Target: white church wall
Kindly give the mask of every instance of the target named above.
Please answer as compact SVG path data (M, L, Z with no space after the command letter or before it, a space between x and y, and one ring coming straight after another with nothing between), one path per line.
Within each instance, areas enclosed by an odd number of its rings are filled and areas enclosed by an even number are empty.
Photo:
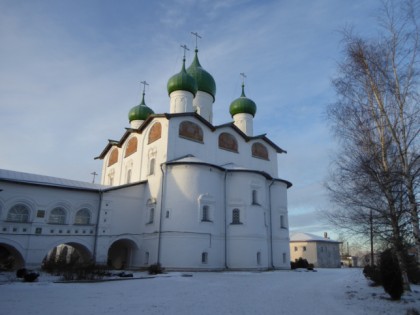
M43 259L52 248L63 243L70 243L79 244L92 254L95 234L99 203L98 194L94 191L73 190L62 188L56 188L38 185L29 185L6 182L2 182L2 191L0 195L0 200L3 208L1 212L0 223L0 244L6 244L21 252L27 267L39 267ZM9 210L16 204L24 204L30 211L28 222L9 221L7 215ZM51 222L50 217L51 211L57 207L64 209L66 215L64 223ZM86 224L76 224L75 219L78 210L87 209L90 215L90 222Z
M266 195L266 179L261 175L253 173L243 172L235 172L228 175L228 192L227 197L228 203L227 220L228 224L227 228L228 242L228 268L269 268L269 256L268 239L269 231L267 211L268 206L264 196ZM237 210L239 210L239 219L234 217ZM256 189L258 194L253 193Z
M220 254L224 245L222 238L224 230L223 183L224 173L214 167L199 165L169 165L166 170L165 189L164 194L162 234L162 262L169 267L189 266L189 267L205 269L212 268L222 268ZM208 207L208 220L203 221L203 206ZM203 252L208 254L205 263L201 261ZM180 253L173 255L174 247Z
M101 207L101 211L98 229L97 262L107 263L108 254L109 250L113 243L123 240L131 241L133 244L130 249L130 253L131 261L125 261L124 264L130 267L141 267L141 261L140 248L143 235L141 227L146 223L144 219L146 208L146 202L149 197L146 188L146 183L136 185L108 191L104 192Z

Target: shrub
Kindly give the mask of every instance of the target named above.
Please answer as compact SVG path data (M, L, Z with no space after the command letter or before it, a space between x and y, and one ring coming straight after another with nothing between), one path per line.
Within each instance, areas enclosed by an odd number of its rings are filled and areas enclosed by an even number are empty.
M24 282L32 282L36 281L39 276L39 273L35 272L29 272L25 274L23 278L24 280Z
M314 264L310 263L309 263L307 267L307 270L313 271L314 269Z
M160 263L157 263L150 265L148 269L148 273L152 275L161 274L164 272L164 268L162 267Z
M20 268L22 269L18 269L16 272L16 277L19 278L24 278L24 277L28 272L29 271L25 268Z
M380 260L380 269L382 284L386 292L390 295L392 300L400 300L403 293L403 284L402 277L398 261L395 255L391 249L388 249L381 253Z
M417 263L416 258L414 255L411 255L411 256L406 253L405 257L404 257L407 267L407 275L410 282L414 284L419 284L420 282L420 270Z
M420 315L420 312L417 310L413 308L411 308L407 310L406 315Z
M382 284L381 278L381 274L379 269L375 264L374 266L366 265L363 270L363 273L366 278L370 279L373 283L373 285L377 286Z

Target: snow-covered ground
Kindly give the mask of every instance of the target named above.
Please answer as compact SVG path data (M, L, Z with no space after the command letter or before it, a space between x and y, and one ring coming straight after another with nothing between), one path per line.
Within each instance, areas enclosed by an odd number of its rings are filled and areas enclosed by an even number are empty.
M406 314L406 310L410 308L420 309L420 286L412 286L413 292L404 295L402 300L398 302L391 301L381 287L370 287L363 275L361 269L320 269L316 272L298 271L250 272L217 272L188 273L189 277L185 277L183 273L170 273L152 278L92 283L54 283L49 275L41 275L39 281L34 283L25 283L14 280L11 274L0 274L0 314L20 315L49 314L71 315L78 314L122 315L141 314L255 314L332 315L361 315L365 314L398 315ZM144 273L134 273L135 277L148 276Z

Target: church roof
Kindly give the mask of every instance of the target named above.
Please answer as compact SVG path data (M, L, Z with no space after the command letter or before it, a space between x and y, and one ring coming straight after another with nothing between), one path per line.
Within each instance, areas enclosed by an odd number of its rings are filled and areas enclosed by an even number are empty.
M48 176L28 173L14 171L2 169L0 169L0 181L16 182L30 184L34 184L64 188L78 189L85 190L92 190L96 191L108 187L102 185L79 181Z
M294 232L290 234L290 242L324 242L337 243L341 243L341 242L329 239L330 238L321 237L310 233L298 232Z
M202 68L198 58L198 49L195 49L195 56L192 64L188 67L187 72L189 74L196 80L198 90L209 94L213 97L213 101L215 100L216 88L216 84L214 78L206 70Z
M233 101L230 105L230 106L229 110L232 117L240 113L244 113L252 115L254 118L257 108L257 107L254 101L246 97L244 90L244 84L242 84L242 92L241 96Z
M221 165L217 165L201 160L190 154L180 157L170 161L165 162L167 165L186 164L190 164L203 165L212 167L217 168L222 171L233 172L242 172L257 173L265 177L270 180L281 182L286 184L289 189L292 185L290 182L282 179L274 178L267 173L263 171L246 168L238 165L234 163L230 163Z
M154 111L146 105L144 99L145 94L143 91L143 94L142 99L140 104L131 108L128 115L129 121L130 123L135 120L145 120L152 114L154 114Z
M173 75L168 81L167 86L168 94L169 96L172 92L181 90L190 92L195 96L197 92L197 83L195 79L189 74L187 72L185 68L185 59L184 57L181 71L177 74Z
M232 128L238 134L247 142L254 140L261 140L265 142L274 149L278 153L287 153L287 151L282 149L273 142L264 134L253 136L248 136L244 133L232 122L216 126L213 125L197 113L187 112L185 113L175 113L153 114L148 117L138 129L126 128L126 131L119 141L113 140L108 140L108 143L103 150L95 159L103 159L110 149L114 146L121 147L130 135L132 133L137 133L141 134L144 130L154 119L159 118L165 118L169 120L176 117L193 117L197 119L201 122L211 130L214 131L221 128Z

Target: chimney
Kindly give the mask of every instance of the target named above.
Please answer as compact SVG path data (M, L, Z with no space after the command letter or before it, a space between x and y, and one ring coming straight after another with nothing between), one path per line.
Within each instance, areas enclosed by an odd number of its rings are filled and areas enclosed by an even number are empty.
M324 232L324 238L327 239L328 239L328 236L327 232Z

